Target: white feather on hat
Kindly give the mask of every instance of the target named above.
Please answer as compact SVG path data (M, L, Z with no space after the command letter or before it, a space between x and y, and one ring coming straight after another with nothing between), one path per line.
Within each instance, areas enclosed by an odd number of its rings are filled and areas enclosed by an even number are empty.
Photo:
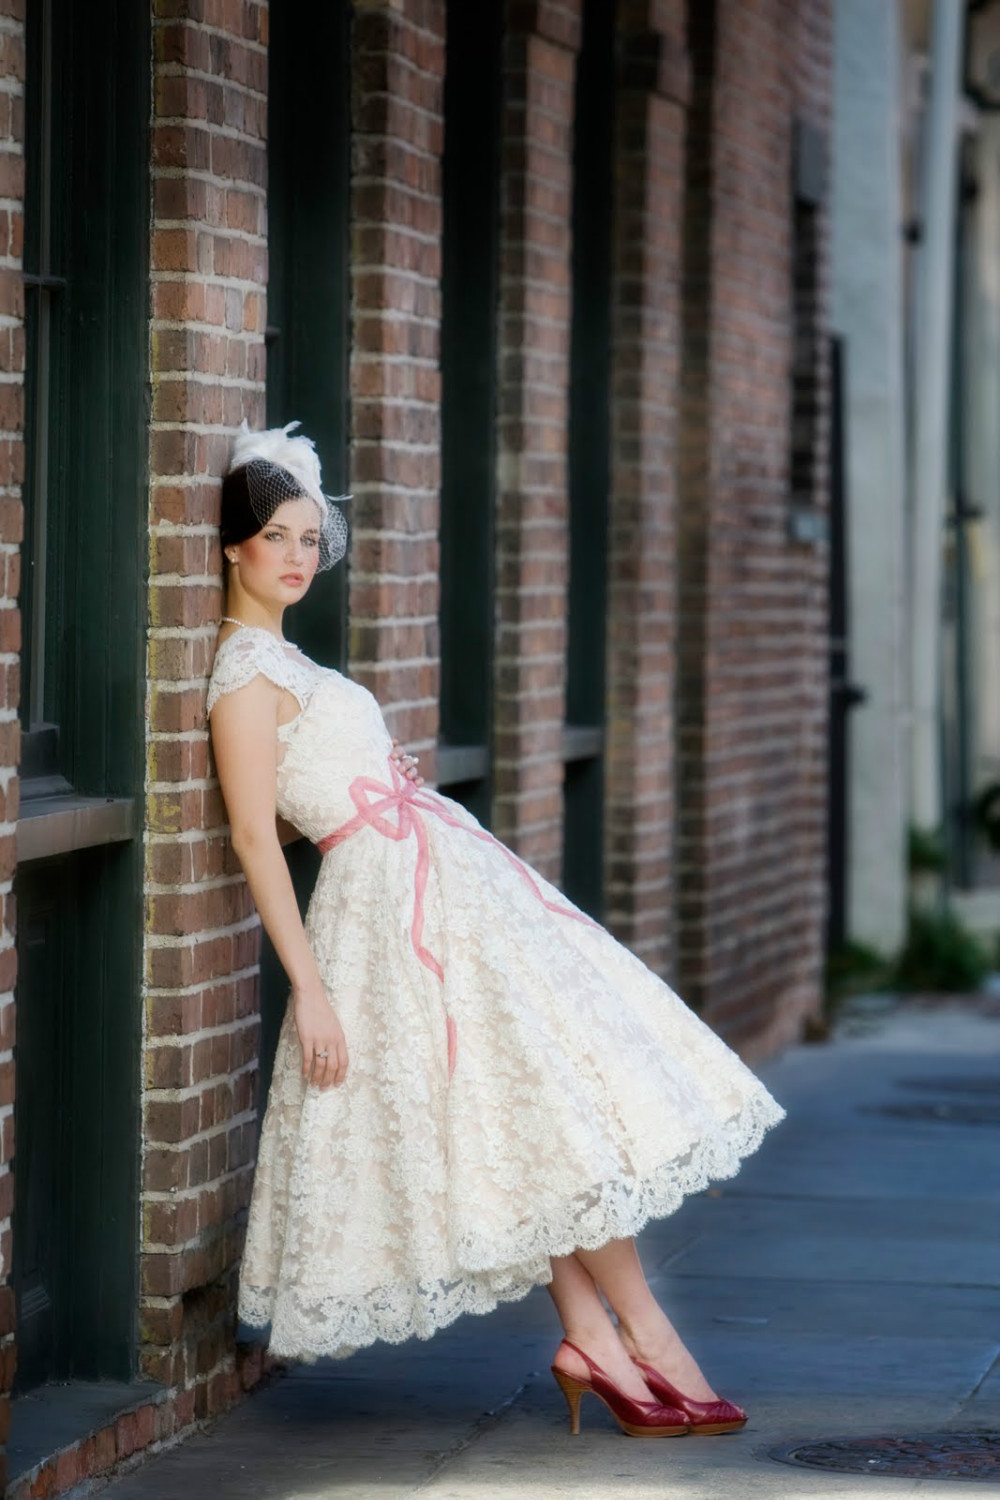
M289 433L301 425L297 419L282 427L256 432L250 430L248 423L244 418L234 441L229 473L244 466L254 459L266 460L289 471L303 486L325 514L329 502L322 489L320 461L313 440L303 435L290 438Z

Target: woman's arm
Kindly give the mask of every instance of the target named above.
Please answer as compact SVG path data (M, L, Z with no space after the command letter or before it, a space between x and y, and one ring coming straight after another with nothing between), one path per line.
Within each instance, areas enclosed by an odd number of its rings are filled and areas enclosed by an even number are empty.
M303 1049L303 1075L323 1087L343 1082L348 1062L345 1036L326 992L304 930L289 872L281 850L276 811L277 740L278 708L284 691L260 675L244 687L220 697L212 710L211 727L215 761L230 823L232 842L247 879L260 917L292 986L295 1021Z

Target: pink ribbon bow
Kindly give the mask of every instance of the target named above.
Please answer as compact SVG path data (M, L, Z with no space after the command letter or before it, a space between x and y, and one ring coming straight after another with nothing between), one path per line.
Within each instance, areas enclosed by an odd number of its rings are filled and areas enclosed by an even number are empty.
M356 815L316 843L323 855L367 826L393 841L401 842L413 834L417 843L411 940L416 957L443 983L445 974L440 963L423 944L424 901L430 865L428 831L422 814L430 813L443 822L497 848L527 883L540 902L549 910L600 930L598 923L581 913L548 900L541 891L528 868L506 847L485 830L469 826L453 815L434 792L422 790L400 772L395 762L389 758L391 784L363 776L356 777L347 789L357 810ZM448 1071L450 1077L455 1067L456 1031L453 1019L447 1015Z

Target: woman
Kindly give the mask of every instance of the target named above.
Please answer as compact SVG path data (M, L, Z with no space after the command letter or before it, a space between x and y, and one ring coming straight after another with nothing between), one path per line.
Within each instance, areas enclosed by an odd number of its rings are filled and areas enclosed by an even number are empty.
M227 603L209 690L212 741L235 850L291 987L262 1129L240 1281L239 1312L253 1326L271 1325L271 1351L300 1359L345 1355L373 1341L428 1337L463 1312L482 1312L546 1283L566 1334L552 1365L577 1432L580 1395L597 1393L628 1433L657 1436L737 1430L747 1414L715 1393L645 1283L632 1237L650 1218L666 1215L713 1179L729 1177L785 1112L743 1062L644 965L450 799L430 790L389 734L374 696L338 672L316 666L282 637L283 614L346 549L346 524L321 490L319 463L309 439L288 436L293 425L261 434L241 430L223 489L221 529ZM303 927L280 843L301 833L325 855Z

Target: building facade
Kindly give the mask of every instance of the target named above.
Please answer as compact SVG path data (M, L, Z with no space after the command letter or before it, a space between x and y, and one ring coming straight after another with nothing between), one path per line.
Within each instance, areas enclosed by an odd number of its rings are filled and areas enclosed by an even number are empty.
M827 240L831 15L813 0L329 0L153 0L147 8L127 0L0 0L0 500L3 825L0 1179L2 1418L9 1495L56 1494L214 1416L268 1373L263 1348L235 1324L235 1289L261 1102L286 993L231 848L208 740L204 696L222 604L218 490L235 427L300 421L319 446L327 489L352 493L350 558L297 608L288 636L371 688L421 769L627 943L750 1060L793 1041L820 1008L830 840ZM286 851L303 902L315 872L315 850Z
M837 0L834 10L832 233L832 325L843 346L845 570L850 675L864 696L850 716L845 934L891 955L905 939L912 890L908 854L911 832L940 845L942 899L969 927L993 945L1000 927L1000 843L991 843L978 808L985 800L1000 812L1000 453L996 415L1000 378L1000 197L998 193L1000 6L992 0L956 4L906 0L873 9L861 0Z

